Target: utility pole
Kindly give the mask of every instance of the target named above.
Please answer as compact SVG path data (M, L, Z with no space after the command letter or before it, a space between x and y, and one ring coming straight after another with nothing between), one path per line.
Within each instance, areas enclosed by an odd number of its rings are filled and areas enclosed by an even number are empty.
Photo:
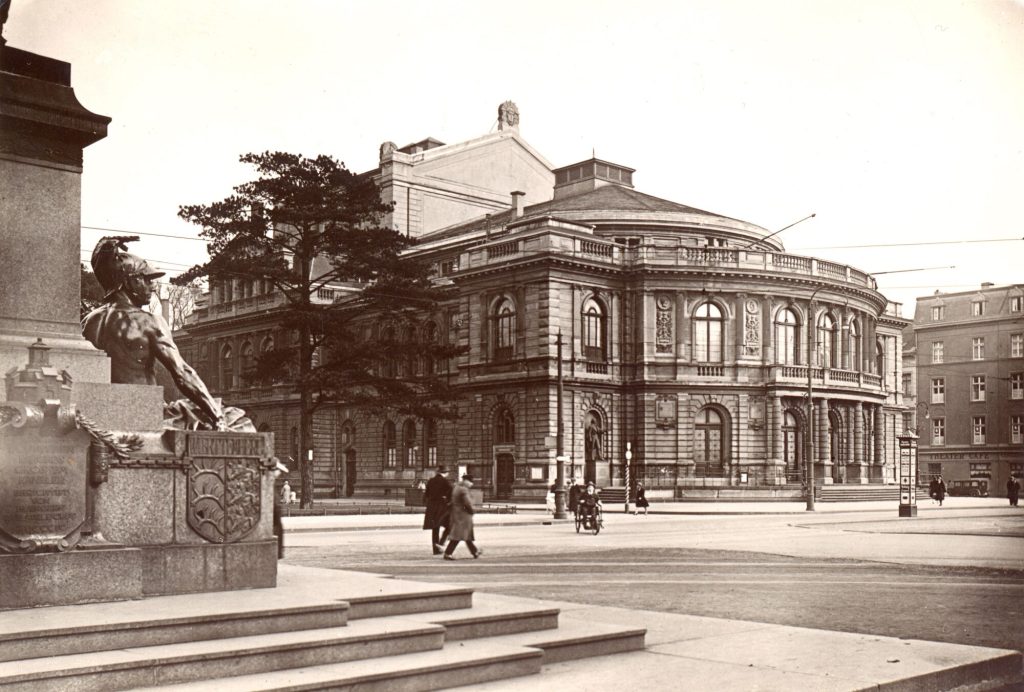
M806 511L815 511L815 438L813 392L813 356L815 351L814 328L814 297L820 289L816 289L812 294L808 305L807 328L807 421L808 436L807 453L808 458L805 462L805 475L807 487L806 504Z
M562 352L562 334L559 328L556 341L557 349L557 402L556 443L556 485L554 493L555 497L555 506L554 519L566 519L564 459L563 391Z

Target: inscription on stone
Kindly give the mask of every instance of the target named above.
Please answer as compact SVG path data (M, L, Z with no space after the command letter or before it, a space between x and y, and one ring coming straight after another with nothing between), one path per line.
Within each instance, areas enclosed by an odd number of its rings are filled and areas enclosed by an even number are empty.
M6 437L0 444L0 529L17 540L44 543L57 543L80 527L85 520L86 506L86 453L88 442L77 434L57 437L30 435Z
M190 435L188 439L188 454L193 457L254 457L258 458L264 455L265 445L262 436L250 434L241 434L237 435L208 433L201 435Z

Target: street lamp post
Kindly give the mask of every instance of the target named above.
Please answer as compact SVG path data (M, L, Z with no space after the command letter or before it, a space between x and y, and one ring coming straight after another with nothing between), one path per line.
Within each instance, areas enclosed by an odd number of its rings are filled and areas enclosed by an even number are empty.
M807 453L808 458L805 463L805 474L807 487L806 502L806 511L815 511L815 442L814 438L815 432L813 394L813 364L812 360L815 349L814 328L814 298L821 289L820 287L811 294L808 307L807 328L807 421L808 436Z
M554 493L555 497L555 506L554 519L563 519L567 518L565 499L565 483L564 468L565 458L564 454L563 405L562 343L562 334L560 329L557 334L557 402L556 443L556 485Z
M625 459L625 513L629 514L630 508L629 494L630 492L630 470L632 454L630 442L626 442Z

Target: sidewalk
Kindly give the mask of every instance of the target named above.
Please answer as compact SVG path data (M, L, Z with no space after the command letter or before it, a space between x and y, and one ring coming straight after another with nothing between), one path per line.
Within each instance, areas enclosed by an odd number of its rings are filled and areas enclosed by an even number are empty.
M817 503L813 512L807 511L805 502L652 502L649 515L799 515L811 517L823 514L858 513L898 516L898 502L873 502ZM331 514L311 516L284 516L283 521L286 531L293 532L340 531L421 528L424 511L420 508L407 508L399 502L389 503L383 500L371 501L377 507L391 504L396 514ZM529 503L518 504L507 503L515 508L515 512L501 513L482 512L475 515L475 524L485 526L518 526L549 523L556 521L543 504ZM1003 498L958 498L948 499L942 507L932 504L930 500L918 504L919 517L938 517L943 513L952 515L959 510L1008 509L1007 499ZM318 505L346 505L357 506L370 503L347 500L318 501ZM624 503L604 505L605 514L624 514Z

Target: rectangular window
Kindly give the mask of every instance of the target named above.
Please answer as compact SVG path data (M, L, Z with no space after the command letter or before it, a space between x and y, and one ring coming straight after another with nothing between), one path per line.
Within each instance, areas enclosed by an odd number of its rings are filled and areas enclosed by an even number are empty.
M1022 433L1022 424L1024 424L1024 416L1015 415L1010 417L1010 440L1012 444L1021 444L1024 440L1024 433Z
M931 425L932 431L932 445L940 446L945 444L945 418L934 418Z
M902 379L902 393L906 396L912 395L912 377L910 373L905 373L901 375Z
M936 341L931 343L931 362L934 364L943 363L944 359L944 342L940 341Z
M913 413L909 412L903 412L902 417L903 431L912 431L914 426L913 425Z
M1010 312L1021 312L1024 307L1024 296L1014 296L1010 298Z
M387 467L396 467L396 456L397 450L394 448L389 448L387 451Z
M1010 356L1016 358L1024 357L1024 334L1020 333L1010 334Z
M972 316L979 317L985 315L985 305L984 301L976 301L972 303Z
M985 401L985 375L976 375L971 377L971 402L980 402Z
M1010 398L1018 400L1024 399L1024 373L1020 372L1010 373Z
M944 319L944 306L933 306L931 309L931 317L932 321L940 321Z
M972 359L976 361L980 360L984 360L985 345L985 341L984 337L976 337L972 339Z
M940 404L944 403L945 383L945 378L933 378L931 381L931 403L936 404Z
M986 439L986 421L984 416L976 416L972 418L972 426L973 430L972 443L976 445L981 445L985 444Z
M991 463L982 463L970 463L969 468L970 478L978 478L991 479Z

